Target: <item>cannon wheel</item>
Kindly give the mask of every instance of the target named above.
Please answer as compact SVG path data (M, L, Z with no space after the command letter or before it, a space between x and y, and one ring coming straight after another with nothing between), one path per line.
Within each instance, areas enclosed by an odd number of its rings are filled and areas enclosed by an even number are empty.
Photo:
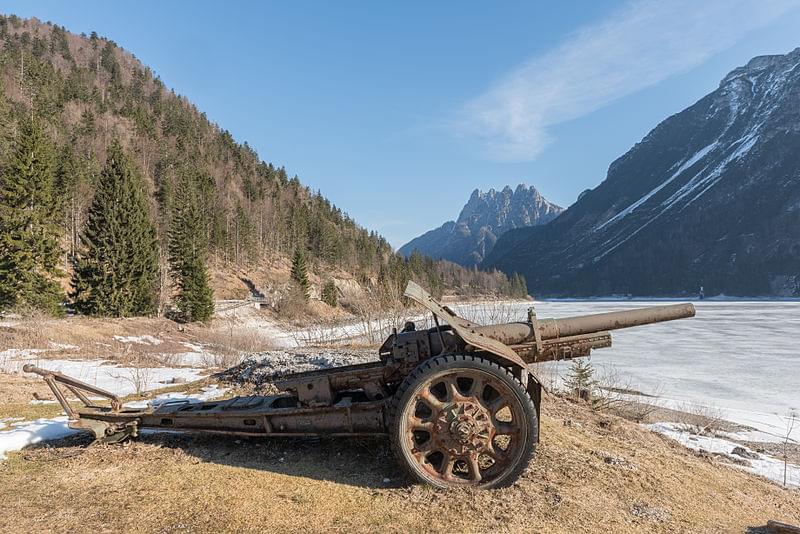
M525 468L534 452L538 436L537 411L525 388L510 371L487 359L469 355L450 355L426 360L407 376L396 392L389 407L391 444L394 452L400 462L415 479L434 486L446 488L466 486L484 488L502 487L513 483Z

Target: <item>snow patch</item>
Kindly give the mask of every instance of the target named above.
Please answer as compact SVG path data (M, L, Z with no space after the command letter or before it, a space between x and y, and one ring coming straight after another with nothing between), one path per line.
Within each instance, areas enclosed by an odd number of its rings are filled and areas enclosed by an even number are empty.
M30 423L26 423L16 426L11 430L0 432L0 460L4 460L8 452L20 450L30 445L49 440L61 439L77 433L79 431L68 428L67 423L68 420L66 416L62 416L50 419L39 419Z
M206 370L195 368L172 368L168 367L150 368L141 368L123 367L106 360L64 360L55 359L38 361L37 365L42 368L58 372L108 391L118 396L123 396L138 392L159 389L173 384L176 378L186 381L193 381L201 379L207 374ZM10 373L21 373L23 365L30 362L31 358L17 358L6 362L0 361L0 370Z
M45 352L49 349L36 349L32 348L22 349L12 348L0 352L0 362L6 360L24 358L30 358L32 355Z
M686 160L670 177L648 193L616 215L607 221L596 227L593 231L598 231L607 226L624 218L656 194L682 174L686 170L702 159L718 145L718 140L705 147Z
M160 345L163 341L150 335L132 336L126 336L114 335L114 339L120 342L125 343L145 344L152 345Z
M187 342L181 342L181 346L182 345L186 348L194 352L204 352L204 346L200 344L198 344Z
M757 458L747 459L748 465L731 464L731 466L762 476L783 485L784 475L784 465L783 461L751 450L736 443L720 437L701 436L685 431L676 423L656 423L643 426L678 442L689 449L724 455L735 458L732 452L735 447L740 447ZM788 464L786 471L787 486L800 487L800 466Z
M720 163L708 174L704 174L705 168L696 175L669 198L662 203L663 209L655 218L675 204L685 198L700 187L705 185L700 192L687 201L684 207L688 206L718 182L723 172L730 163L740 158L749 152L758 140L759 136L756 134L752 134L743 138L732 144L732 146L739 146L736 150L728 156Z

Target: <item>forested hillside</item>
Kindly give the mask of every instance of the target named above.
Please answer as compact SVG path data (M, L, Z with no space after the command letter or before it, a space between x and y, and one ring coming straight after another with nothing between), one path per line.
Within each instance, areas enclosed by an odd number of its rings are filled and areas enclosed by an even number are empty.
M509 279L499 273L485 273L418 258L408 261L396 255L384 238L360 226L318 192L312 192L282 167L262 160L247 143L237 143L229 132L214 124L185 98L166 88L158 76L115 43L96 34L78 36L51 24L12 16L0 17L0 162L6 182L22 176L11 168L10 155L19 150L22 124L29 119L39 126L52 157L52 206L58 213L61 268L51 273L65 288L86 244L82 238L98 182L109 160L109 149L118 141L124 158L137 187L143 188L148 212L156 231L160 282L158 299L161 303L170 295L169 237L181 229L171 227L187 218L175 215L179 187L189 187L196 212L191 222L200 226L198 234L215 265L231 269L290 258L298 248L307 254L310 269L320 273L345 272L366 287L389 283L396 285L413 276L439 293L447 287L508 294L512 289Z

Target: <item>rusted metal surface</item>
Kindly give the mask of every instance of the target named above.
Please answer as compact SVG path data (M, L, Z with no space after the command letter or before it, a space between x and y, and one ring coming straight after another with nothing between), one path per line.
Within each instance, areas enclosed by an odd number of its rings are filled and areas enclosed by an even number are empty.
M590 355L592 349L609 348L612 344L611 335L607 332L593 333L552 339L541 341L538 345L534 340L510 346L528 363L538 363L548 361L571 359Z
M773 520L769 520L767 524L767 528L769 532L773 532L777 534L800 534L800 526L791 525L789 524Z
M693 304L677 304L673 305L648 307L642 309L580 316L558 319L541 319L537 321L539 335L542 340L554 339L632 327L692 317L696 314ZM522 322L478 327L477 331L507 345L516 345L536 340L533 325L529 322Z
M496 337L483 332L481 328L457 316L450 310L443 307L417 284L410 280L405 291L405 296L414 300L428 309L436 316L446 321L461 338L467 347L486 351L501 357L511 363L525 368L525 363L518 354Z
M465 369L432 377L421 385L401 413L403 438L412 459L430 476L447 485L475 485L492 478L500 477L513 467L513 451L509 448L520 439L520 433L524 431L524 418L520 404L506 384L496 378L476 370Z
M584 356L593 348L603 348L611 346L611 338L607 331L691 317L696 314L693 304L681 304L649 307L636 310L613 312L557 319L538 319L534 309L530 308L527 322L480 326L469 322L457 316L448 308L442 306L417 284L410 281L405 294L429 310L436 316L449 324L463 342L467 351L484 350L502 358L511 364L524 367L529 363Z
M91 432L97 440L110 443L136 437L142 428L159 428L173 431L261 437L348 436L388 435L402 443L400 461L421 480L443 486L467 485L485 487L518 474L523 457L529 458L537 436L542 385L530 372L529 363L588 356L592 350L611 346L610 330L690 317L695 313L691 303L560 319L539 319L531 308L526 322L480 326L459 317L411 281L405 294L432 312L436 327L417 331L413 323L407 324L400 333L395 330L379 348L380 361L275 377L274 383L283 393L271 396L251 396L206 402L175 400L144 409L125 409L116 395L61 374L26 364L24 370L42 376L69 417L69 427ZM77 410L68 402L61 385L85 406ZM412 379L423 384L409 397L398 392L407 391ZM89 395L106 398L111 406L94 404ZM444 361L449 366L447 373L431 374ZM480 360L486 366L482 372L466 363ZM525 399L524 416L519 394ZM526 457L519 449L523 441Z

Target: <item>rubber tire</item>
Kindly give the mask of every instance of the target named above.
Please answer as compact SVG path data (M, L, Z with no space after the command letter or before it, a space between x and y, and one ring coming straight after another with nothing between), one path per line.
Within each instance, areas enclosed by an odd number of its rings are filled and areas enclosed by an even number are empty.
M516 481L528 465L535 452L536 445L538 441L538 413L533 401L523 385L508 369L499 365L493 361L473 355L451 355L432 358L424 361L405 378L392 398L389 407L389 435L392 451L409 476L419 482L441 488L466 487L485 489L504 487L511 485ZM496 377L507 384L519 400L528 423L523 451L518 460L511 470L501 477L485 483L468 486L452 486L430 477L420 470L415 462L408 460L403 452L401 442L400 420L398 416L409 401L417 385L443 370L474 369L483 371Z

